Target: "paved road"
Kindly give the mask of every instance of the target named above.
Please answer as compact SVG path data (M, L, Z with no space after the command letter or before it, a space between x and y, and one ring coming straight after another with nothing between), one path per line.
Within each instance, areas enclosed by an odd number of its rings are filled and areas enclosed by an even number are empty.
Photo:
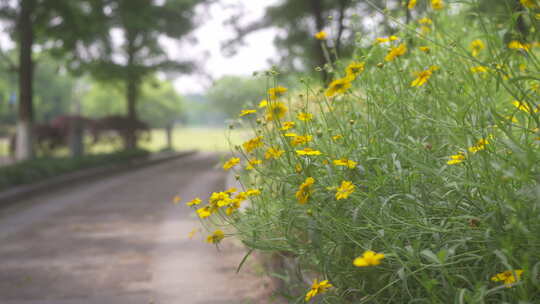
M188 157L47 194L0 210L0 303L35 304L139 304L218 304L269 303L270 285L267 280L256 274L257 265L244 269L237 275L234 270L245 253L233 240L225 241L220 251L203 241L205 235L200 233L191 240L187 235L193 229L199 227L199 223L187 206L171 204L171 199L176 193L187 199L224 189L225 173L215 169L218 158L215 154L199 153Z

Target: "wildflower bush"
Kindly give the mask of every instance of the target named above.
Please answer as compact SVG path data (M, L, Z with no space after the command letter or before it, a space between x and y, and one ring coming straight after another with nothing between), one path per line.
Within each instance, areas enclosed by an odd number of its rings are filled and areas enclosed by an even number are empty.
M363 39L352 58L332 58L325 67L334 80L322 88L303 78L304 87L292 92L279 85L279 72L270 71L275 83L260 106L242 112L242 119L253 127L253 138L234 149L236 155L224 164L224 170L234 170L245 189L231 189L212 194L207 205L196 199L189 203L204 221L225 222L249 248L295 257L299 262L300 272L315 281L294 298L296 302L318 301L328 303L540 303L540 80L537 44L520 40L506 41L498 25L474 11L476 1L467 2L421 1L428 9L394 36ZM521 1L531 22L537 22L538 2ZM207 238L210 243L217 243L227 236L220 228ZM316 37L324 48L333 35L317 33ZM408 1L410 9L418 1Z

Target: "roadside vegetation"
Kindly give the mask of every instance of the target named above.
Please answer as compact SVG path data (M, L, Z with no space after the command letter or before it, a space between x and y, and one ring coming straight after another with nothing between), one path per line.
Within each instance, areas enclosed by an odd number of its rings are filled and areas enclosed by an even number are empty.
M44 157L31 160L18 162L10 165L0 166L0 191L7 190L12 187L39 182L68 173L85 169L123 164L136 159L141 159L148 156L150 152L140 149L135 150L125 150L112 153L87 155L75 158L69 157Z
M358 36L351 57L336 57L332 50L334 33L322 31L313 35L313 40L319 42L328 62L316 70L329 74L329 82L321 86L308 75L298 80L303 86L292 90L282 86L280 68L276 67L266 73L273 83L262 102L240 112L240 119L252 129L251 137L241 145L233 146L234 156L223 164L223 170L233 170L244 189L227 189L212 194L207 203L195 198L187 203L205 224L223 225L209 234L207 242L218 245L224 237L236 236L252 249L287 257L297 262L300 288L289 294L289 302L352 303L539 303L540 298L540 87L537 33L540 7L536 0L521 0L519 11L502 11L506 19L493 18L480 11L482 1L407 1L409 24L398 23L400 32L380 37ZM388 20L400 21L385 11Z

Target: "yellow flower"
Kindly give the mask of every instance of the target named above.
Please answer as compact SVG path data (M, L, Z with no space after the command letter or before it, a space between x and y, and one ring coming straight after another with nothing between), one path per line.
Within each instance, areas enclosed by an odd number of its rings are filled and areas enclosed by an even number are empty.
M191 207L192 206L193 206L201 204L202 200L200 198L196 198L192 200L191 201L186 203L186 205Z
M480 139L476 144L468 148L469 152L474 153L484 150L486 145L489 144L489 141L485 139Z
M335 195L335 198L338 200L345 199L349 197L355 190L355 186L352 182L348 181L342 181L341 185L336 189L337 191Z
M521 43L521 42L514 40L515 41L511 41L508 45L508 48L512 49L519 50L529 51L530 49L530 45Z
M282 128L279 130L283 131L286 131L290 129L295 127L295 122L287 121L282 124Z
M314 115L310 113L300 112L299 114L298 112L297 119L298 119L302 121L308 121L312 120L313 116Z
M181 197L177 195L173 198L173 203L176 204L177 204L181 201Z
M245 169L248 170L253 170L255 166L261 164L262 162L263 161L255 158L252 159L248 160L248 164L247 164Z
M513 271L509 270L497 274L491 277L491 281L496 282L503 282L506 286L508 288L512 287L512 284L520 280L521 277L523 273L523 269L517 269Z
M431 0L431 3L432 9L436 10L440 10L444 8L444 1L442 0Z
M261 100L258 106L259 108L263 108L267 107L268 103L269 102L265 99L264 99L262 100Z
M243 109L239 115L239 117L242 117L247 115L256 113L256 110L252 109L244 109L244 111Z
M305 301L307 302L318 294L321 294L327 292L327 290L333 287L334 286L328 282L330 281L326 280L319 282L315 279L311 287L310 291L308 291L305 297Z
M331 82L328 88L325 92L325 96L330 97L332 97L336 95L345 93L351 86L351 84L352 78L348 77L344 77L344 78L337 79Z
M218 229L213 232L213 234L209 235L206 240L208 243L215 244L219 243L220 241L224 239L224 232Z
M513 116L507 116L504 118L516 124L519 123L519 120Z
M280 86L276 86L278 87L271 88L268 90L268 94L269 94L271 100L275 100L282 96L286 93L288 89L284 87Z
M242 144L244 145L242 145L246 152L249 153L258 148L263 146L263 141L262 143L263 136L259 136L259 137L254 138L247 141Z
M205 206L205 207L197 209L196 211L199 217L202 219L208 218L212 213L212 208L211 210L210 206Z
M418 0L409 0L407 7L409 10L414 9L415 5L416 7L417 1Z
M188 234L188 238L191 239L192 239L199 230L199 229L196 228L194 229L190 232Z
M230 169L236 165L240 162L240 158L234 157L233 157L228 160L228 161L224 163L223 168L226 171Z
M527 104L521 101L516 100L512 102L513 105L520 110L530 114L539 112L540 110L540 109L538 106L533 110L531 110L530 106Z
M385 43L387 42L399 40L399 37L393 35L389 37L378 37L375 42L379 44L381 43Z
M267 108L266 116L266 120L268 121L275 120L283 118L288 110L287 106L284 103L280 102L272 102Z
M363 62L352 62L345 68L346 74L347 76L352 78L354 79L365 70L365 63Z
M315 179L311 177L308 177L299 187L299 188L295 195L297 199L300 204L306 204L308 201L312 191L311 188L315 181Z
M261 194L261 191L258 189L249 189L245 192L247 196L256 196Z
M419 48L422 52L427 53L431 52L430 51L430 47L426 46L420 46Z
M335 141L337 141L343 138L344 137L340 134L339 134L332 136L332 140Z
M302 150L296 150L296 153L299 155L309 155L307 156L314 155L321 155L322 153L320 151L309 148L306 148Z
M287 137L296 137L299 135L293 132L288 132L290 133L285 133L284 136Z
M226 214L230 216L232 214L238 209L240 208L241 204L242 201L238 199L234 199L229 205L226 210Z
M333 164L337 166L344 166L350 168L348 169L353 169L356 167L357 163L357 162L347 159L344 158L342 159L333 160Z
M472 56L477 57L481 51L485 48L485 46L482 40L478 39L471 41L470 47Z
M431 18L425 17L418 20L418 22L419 24L430 25L434 22L430 19Z
M464 153L460 152L458 154L452 155L450 156L450 160L447 161L448 166L449 165L453 165L458 164L464 161L466 157L465 157Z
M325 31L321 31L317 33L313 36L318 40L325 40L327 37L327 33Z
M423 35L426 35L431 32L431 28L427 26L422 26L421 25L420 30Z
M291 144L294 146L302 145L307 143L311 141L313 137L310 135L307 135L303 136L296 136L291 140Z
M389 62L393 61L394 59L403 55L407 52L407 49L406 44L402 43L397 47L392 47L389 52L385 57L385 60Z
M411 87L419 87L425 84L429 79L432 75L434 71L438 70L438 66L433 66L429 68L429 69L415 73L417 77L417 78L411 82Z
M477 66L473 67L469 70L473 73L486 73L490 70L487 67L483 66Z
M524 7L531 8L535 8L537 6L534 2L534 0L520 0L520 2Z
M270 147L265 153L265 159L269 159L273 158L274 159L278 159L285 151L278 148Z
M375 266L379 265L381 263L380 260L382 260L385 256L384 254L375 252L370 250L363 252L362 256L358 257L354 259L353 264L358 267L362 267Z
M231 203L231 201L230 194L236 192L236 188L232 188L227 191L223 192L213 192L209 200L212 208L217 208L225 206ZM214 210L209 210L212 211Z

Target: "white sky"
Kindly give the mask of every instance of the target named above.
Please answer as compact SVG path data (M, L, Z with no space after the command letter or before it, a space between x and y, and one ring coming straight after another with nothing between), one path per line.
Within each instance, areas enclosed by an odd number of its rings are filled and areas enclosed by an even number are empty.
M246 44L239 46L237 54L232 57L225 57L221 51L221 43L230 38L234 37L234 33L230 27L225 28L222 23L237 12L235 8L229 7L230 4L242 4L246 12L246 23L262 18L266 6L276 2L276 0L222 0L212 5L206 11L203 25L196 29L193 34L199 42L195 44L184 43L180 47L173 42L167 41L163 44L172 59L182 59L197 58L202 65L202 69L209 74L211 78L216 79L224 75L251 75L255 71L263 70L269 68L268 59L274 57L277 53L273 43L274 38L277 33L275 29L267 29L258 31L251 34L245 39ZM180 94L198 93L203 91L211 85L211 80L200 74L178 76L174 81L175 86Z

